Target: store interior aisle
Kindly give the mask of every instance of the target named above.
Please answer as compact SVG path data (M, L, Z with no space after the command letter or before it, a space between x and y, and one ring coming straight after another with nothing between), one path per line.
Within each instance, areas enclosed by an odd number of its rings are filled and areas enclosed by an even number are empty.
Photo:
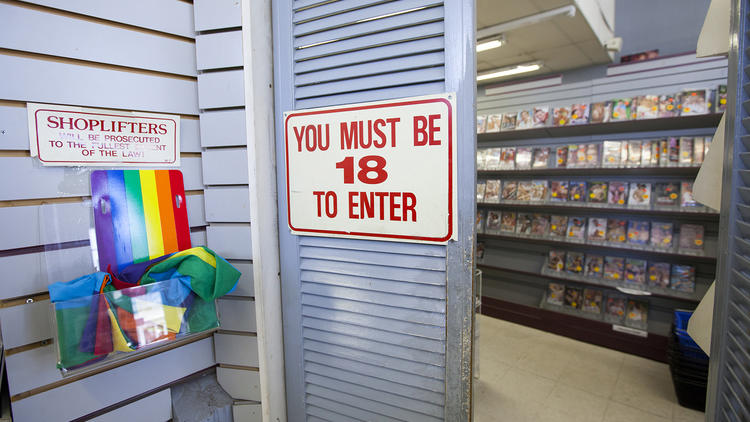
M480 357L480 377L474 386L475 422L503 421L524 422L528 421L631 422L704 421L704 414L680 406L675 395L667 365L482 315L477 316L480 329L479 349Z

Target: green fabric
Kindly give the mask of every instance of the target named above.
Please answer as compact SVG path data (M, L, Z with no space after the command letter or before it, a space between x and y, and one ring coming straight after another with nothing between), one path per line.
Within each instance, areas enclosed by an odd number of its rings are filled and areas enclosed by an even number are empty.
M214 300L206 301L197 296L189 309L189 313L187 317L188 327L188 332L195 333L219 327L219 323Z
M57 339L60 356L57 368L70 368L84 363L98 357L96 354L80 352L79 343L90 313L90 306L81 306L57 309L56 312L58 335Z

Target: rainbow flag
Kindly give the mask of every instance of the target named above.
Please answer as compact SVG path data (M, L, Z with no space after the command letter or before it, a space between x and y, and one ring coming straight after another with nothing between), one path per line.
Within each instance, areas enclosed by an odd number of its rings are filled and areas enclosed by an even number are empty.
M190 234L187 215L182 173L178 170L98 170L91 173L91 184L99 265L102 272L110 269L114 274L131 264L141 262L175 252L191 248Z

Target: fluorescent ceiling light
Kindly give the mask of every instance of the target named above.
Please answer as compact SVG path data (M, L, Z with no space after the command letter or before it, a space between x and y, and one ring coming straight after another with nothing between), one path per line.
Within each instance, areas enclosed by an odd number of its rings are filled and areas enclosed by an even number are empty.
M477 76L477 81L492 79L513 75L522 73L531 72L541 69L541 63L528 63L530 64L519 65L512 67L503 68L487 72Z
M503 40L501 39L492 39L494 40L490 40L483 42L477 44L476 49L477 52L480 52L492 49L497 48L503 45Z

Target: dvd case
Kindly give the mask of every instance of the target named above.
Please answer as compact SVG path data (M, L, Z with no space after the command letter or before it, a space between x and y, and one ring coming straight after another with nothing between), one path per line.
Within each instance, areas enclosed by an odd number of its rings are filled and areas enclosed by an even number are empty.
M564 306L574 309L580 309L581 305L582 293L582 289L575 287L569 286L565 286Z
M552 215L550 218L550 229L549 233L550 237L557 238L566 238L566 233L568 221L568 217L563 215Z
M557 127L563 126L567 126L569 123L570 113L570 109L567 107L557 107L553 109L553 125Z
M649 241L650 225L650 221L646 221L628 220L628 230L627 235L628 239L628 243L632 244L641 245L646 245Z
M550 201L561 202L567 201L568 197L568 181L549 181L549 191Z
M547 168L549 164L550 151L550 147L539 147L533 149L533 155L532 168Z
M699 166L703 163L704 157L704 137L695 137L693 140L693 165Z
M582 241L585 239L585 219L582 217L572 216L568 218L567 240Z
M682 224L680 227L679 246L679 250L699 251L703 251L704 237L704 227L700 225L688 224Z
M693 138L687 137L681 137L679 140L679 148L680 152L679 165L684 167L693 165Z
M586 161L585 167L590 168L596 168L601 166L599 157L600 157L599 147L599 143L591 143L586 145Z
M671 283L670 287L675 290L691 293L695 291L695 268L687 265L673 265L671 275Z
M602 145L602 156L603 158L602 167L619 167L621 164L621 150L622 142L618 141L604 141Z
M477 212L475 220L475 229L477 233L483 233L484 229L484 225L486 218L486 212L482 210L477 210Z
M487 116L485 115L477 115L477 134L480 134L485 133L486 129L487 121Z
M556 167L559 168L563 168L567 167L568 159L568 147L566 146L560 146L562 147L557 147L556 152Z
M532 114L532 110L523 110L518 113L516 123L516 129L521 130L525 129L529 129L533 127Z
M547 180L532 180L532 187L530 201L543 201L547 199L548 188L548 184Z
M723 113L726 109L728 94L727 89L727 85L722 84L717 87L717 96L716 103L714 109L714 113Z
M571 110L569 122L570 125L574 125L587 124L589 119L589 109L588 104L574 104L571 106Z
M679 111L678 107L679 103L679 96L675 95L661 95L659 98L659 108L658 117L662 118L675 117L679 115Z
M501 197L502 201L512 201L517 199L517 195L518 181L509 180L504 182L503 183Z
M522 201L531 201L532 195L533 185L531 181L519 181L517 187L517 200Z
M531 169L532 154L533 150L531 147L517 147L516 152L516 169Z
M590 116L590 123L594 124L597 123L605 123L609 121L611 113L611 102L605 102L591 103Z
M613 100L612 104L612 108L611 121L625 121L631 119L632 105L632 101L629 97L624 99L619 99Z
M670 284L670 263L656 263L650 262L648 268L648 284L653 287L668 288Z
M588 202L593 203L606 203L608 196L608 182L589 182L588 198Z
M639 167L641 164L641 155L642 142L640 141L632 140L627 142L628 154L627 167Z
M579 144L568 144L567 165L568 168L574 168L583 167L585 163L585 150L583 154L579 155Z
M589 242L602 242L606 240L607 226L607 220L608 219L604 218L593 217L588 219L588 230L587 237Z
M586 288L583 292L583 303L582 310L587 313L600 314L602 310L602 303L603 295L601 290Z
M477 170L486 170L486 159L488 151L488 149L484 148L479 148L481 149L477 149L476 162L476 166Z
M548 256L548 260L547 265L549 270L556 272L561 272L564 270L565 260L565 255L566 255L565 251L559 250L550 250Z
M524 213L518 213L517 216L516 229L516 233L522 235L531 235L531 230L533 223L533 218L532 214Z
M644 95L636 98L636 119L651 119L659 117L659 97L654 95Z
M646 271L647 263L645 260L637 259L627 258L625 262L625 282L637 285L644 286L646 282Z
M651 140L651 155L650 166L655 167L660 165L661 153L661 140Z
M673 223L667 222L653 222L651 225L651 233L650 242L651 246L661 249L672 249L673 245Z
M500 160L502 153L502 148L490 148L486 150L485 157L485 170L500 170Z
M624 297L612 295L608 295L606 302L605 311L605 318L608 322L615 323L621 323L623 322L626 306L626 300Z
M647 303L633 300L628 300L626 315L626 319L625 323L630 326L638 328L645 328L647 324L648 318L648 307Z
M487 115L486 131L484 132L489 133L500 132L502 123L502 115L498 114Z
M517 215L515 212L502 212L501 218L500 229L501 232L514 233L516 229L516 225Z
M624 267L624 258L607 256L604 259L604 265L603 278L608 280L621 281L623 277Z
M654 142L650 140L642 140L641 156L641 160L640 167L648 167L652 166L652 156L651 158L652 150L652 146Z
M566 263L565 270L570 273L577 274L582 274L584 265L584 254L579 252L573 252L569 251L566 255Z
M579 202L585 202L586 186L586 182L582 181L571 181L569 184L569 188L568 201Z
M546 127L549 116L549 106L542 106L533 108L532 124L534 128L542 127Z
M675 137L668 137L668 167L675 167L679 165L679 139Z
M683 207L694 207L698 205L694 197L693 192L693 182L682 182L681 187L681 198L680 205Z
M478 182L477 184L476 197L476 201L480 203L484 201L485 192L486 184L485 182Z
M501 225L501 213L498 211L490 210L487 214L487 220L485 226L485 231L492 234L496 233L500 231Z
M630 183L629 194L628 206L642 207L650 205L651 187L651 183Z
M548 233L549 225L550 223L549 216L544 214L533 214L532 217L531 236L546 236Z
M558 283L549 283L548 288L546 300L548 304L556 306L563 306L564 300L565 285Z
M609 218L611 219L607 219L607 232L606 237L608 242L621 243L625 243L627 239L626 237L627 227L627 221L620 219L613 219Z
M485 188L484 203L499 203L500 180L487 180L485 183Z
M668 167L670 163L669 162L669 143L668 139L662 139L658 141L659 145L659 154L658 165L661 167Z
M679 193L679 187L676 183L668 182L663 183L659 183L655 184L655 201L656 205L665 206L674 206L678 205Z
M709 109L708 104L710 99L709 90L691 90L689 91L684 91L681 96L681 115L685 116L705 114L709 113Z
M516 149L515 147L506 147L501 149L500 154L498 162L498 169L503 170L511 170L515 169Z
M627 182L613 181L609 182L608 197L608 203L612 205L625 205L627 200L628 194L628 186Z
M515 130L516 124L517 112L507 113L502 115L501 131L508 131Z
M587 254L585 258L585 275L588 277L601 278L603 271L604 260L603 256L597 255Z

